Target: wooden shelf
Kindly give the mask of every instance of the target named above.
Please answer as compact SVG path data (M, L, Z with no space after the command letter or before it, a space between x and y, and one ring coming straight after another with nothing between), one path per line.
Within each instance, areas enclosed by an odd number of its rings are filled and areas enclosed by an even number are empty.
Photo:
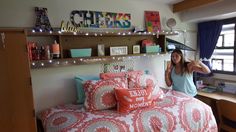
M27 37L28 41L35 42L40 46L45 45L49 45L53 44L55 39L59 43L60 47L60 55L61 59L43 60L36 61L32 61L30 65L31 69L35 69L53 67L57 67L74 65L93 64L104 63L108 63L125 60L138 58L142 56L162 55L166 53L166 39L165 35L177 35L177 33L170 33L166 34L166 32L155 33L145 32L141 33L141 32L136 33L128 31L116 31L112 32L110 31L100 32L96 32L96 30L88 32L84 31L79 32L75 33L71 32L61 32L57 29L52 32L32 32L32 30L27 30L26 28L25 33ZM160 46L162 53L140 54L133 54L133 45L142 45L142 40L146 39L150 40L154 43ZM71 56L70 49L84 49L89 48L92 50L91 57L70 58ZM127 46L128 51L128 55L113 56L109 56L110 54L110 47L115 47L118 46ZM97 49L98 44L104 45L105 56L98 56L98 47Z
M150 56L163 55L166 53L144 53L142 54L132 54L126 55L108 56L101 56L87 57L69 58L60 59L44 60L32 61L30 65L31 65L31 69L37 69L53 67L58 67L67 66L78 65L95 64L103 64L115 62L120 61L128 60L132 59L137 59L143 56Z

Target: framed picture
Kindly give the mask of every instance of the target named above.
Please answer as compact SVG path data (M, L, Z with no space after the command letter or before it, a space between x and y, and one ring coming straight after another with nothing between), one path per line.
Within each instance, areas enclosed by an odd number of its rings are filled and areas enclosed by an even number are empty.
M128 47L126 46L118 46L116 47L110 47L110 54L111 56L116 55L127 55L128 53Z
M105 48L104 44L98 44L97 48L98 50L98 56L104 56L105 54Z
M133 54L139 54L140 52L140 45L133 45Z
M145 11L145 21L146 27L148 32L156 32L161 31L161 29L160 16L158 11Z

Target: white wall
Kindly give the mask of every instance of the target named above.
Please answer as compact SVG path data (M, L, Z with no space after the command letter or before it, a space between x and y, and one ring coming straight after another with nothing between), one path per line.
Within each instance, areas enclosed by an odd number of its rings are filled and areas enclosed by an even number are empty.
M35 23L34 7L38 6L39 7L46 7L48 10L48 14L50 22L53 27L59 27L62 20L69 21L70 13L73 10L92 10L96 11L115 12L122 12L131 14L131 18L132 24L137 26L139 25L144 26L144 10L150 10L159 11L161 16L162 22L162 27L166 27L164 24L167 19L171 17L176 18L178 24L178 28L184 29L192 27L188 27L188 24L182 23L179 19L179 17L172 13L172 9L168 6L161 3L151 1L137 0L131 0L127 1L123 0L95 0L97 1L91 0L71 0L67 1L63 0L24 0L19 2L19 0L1 0L0 9L0 17L1 15L0 27L33 27Z
M172 17L177 20L177 25L174 29L181 30L187 30L187 34L189 33L188 31L196 30L194 24L188 24L180 21L179 17L177 15L173 14L170 7L161 3L154 2L150 1L138 0L21 0L23 1L15 0L1 0L0 9L0 15L1 19L0 23L0 27L33 27L35 22L34 7L38 6L41 7L46 7L48 10L48 14L50 22L53 27L59 27L62 20L69 21L69 15L72 10L88 10L110 12L119 12L130 13L131 17L132 25L139 26L144 26L144 11L147 10L159 11L161 18L162 29L166 29L165 23L167 19ZM50 68L35 70L31 70L32 79L33 83L33 90L35 106L36 111L40 111L46 108L59 104L75 101L75 88L73 78L75 75L82 74L98 74L100 71L100 65L98 64L96 65L89 65L75 66L55 68ZM146 70L148 68L158 79L161 86L165 87L164 76L164 60L169 58L169 54L162 56L158 56L150 58L146 57L140 59L136 61L135 65L136 69L142 69ZM191 32L187 38L188 45L195 49L196 45L196 32ZM183 41L183 36L172 36L173 38L178 40Z
M35 69L31 70L33 88L34 102L35 107L36 111L37 112L46 108L52 107L53 106L57 104L62 104L76 101L76 90L74 78L77 75L98 75L100 70L100 66L101 65L98 64L94 65L83 65L77 66L61 67L55 68Z

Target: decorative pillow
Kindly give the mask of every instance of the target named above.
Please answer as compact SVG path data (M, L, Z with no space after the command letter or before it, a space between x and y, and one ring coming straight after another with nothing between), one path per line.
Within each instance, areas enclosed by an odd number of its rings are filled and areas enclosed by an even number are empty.
M164 97L164 94L162 90L158 85L157 81L154 77L154 76L146 74L130 74L128 80L129 89L130 88L142 88L142 89L147 87L151 87L152 89L152 93L154 100L160 99Z
M109 73L100 73L100 78L103 79L107 79L116 78L119 77L117 78L122 77L122 78L126 77L126 72L119 72L115 73L109 72L111 73L107 72Z
M83 81L92 80L98 80L100 79L99 76L91 75L77 75L79 76L75 76L75 78L74 78L76 83L74 84L76 84L77 96L77 103L81 103L80 104L84 103L85 97L84 89L83 88Z
M128 87L129 89L136 88L141 88L152 87L153 89L152 93L154 100L162 99L164 97L164 93L163 93L162 89L159 88L157 81L154 76L146 74L144 74L144 72L140 70L136 71L121 72L117 73L100 73L100 78L103 79L107 79L121 77L128 77Z
M123 113L127 113L138 108L146 107L151 106L153 106L152 89L151 87L148 87L144 89L131 89L117 88L115 89L115 93L117 101L117 108L119 112Z
M152 87L156 84L157 84L157 80L153 77L155 76L144 74L130 74L128 78L129 89L130 88L141 88L149 86L153 86Z
M163 99L165 94L161 88L160 88L158 84L156 84L153 88L152 86L153 90L152 88L152 95L154 101L155 99L155 101Z
M144 74L144 72L140 70L136 70L138 71L131 71L125 72L111 73L100 73L100 78L103 79L120 78L118 77L127 78L129 79L131 75L132 77L133 75L133 78L137 76L140 76ZM128 81L128 86L129 87L130 87L129 84L130 85Z
M86 109L90 111L98 110L102 110L111 108L116 106L116 101L114 93L114 88L121 87L126 88L127 84L127 80L124 78L113 78L115 79L99 80L90 80L85 82L83 86L84 86L85 96L86 96L84 106L85 104Z

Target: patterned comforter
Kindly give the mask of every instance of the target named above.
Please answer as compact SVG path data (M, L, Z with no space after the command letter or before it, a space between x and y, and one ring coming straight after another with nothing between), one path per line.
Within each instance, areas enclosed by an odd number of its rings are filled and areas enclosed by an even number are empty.
M73 104L63 105L48 109L44 111L39 115L43 123L44 130L47 132L134 132L142 132L151 131L156 132L161 131L168 132L172 131L177 132L183 131L190 132L204 132L208 131L213 132L217 132L217 127L216 123L215 118L210 107L202 102L196 99L175 91L169 90L165 90L165 97L160 101L156 102L156 106L151 108L143 108L135 110L127 114L121 114L116 111L116 109L110 110L106 110L90 112L86 111L82 105L75 105Z

